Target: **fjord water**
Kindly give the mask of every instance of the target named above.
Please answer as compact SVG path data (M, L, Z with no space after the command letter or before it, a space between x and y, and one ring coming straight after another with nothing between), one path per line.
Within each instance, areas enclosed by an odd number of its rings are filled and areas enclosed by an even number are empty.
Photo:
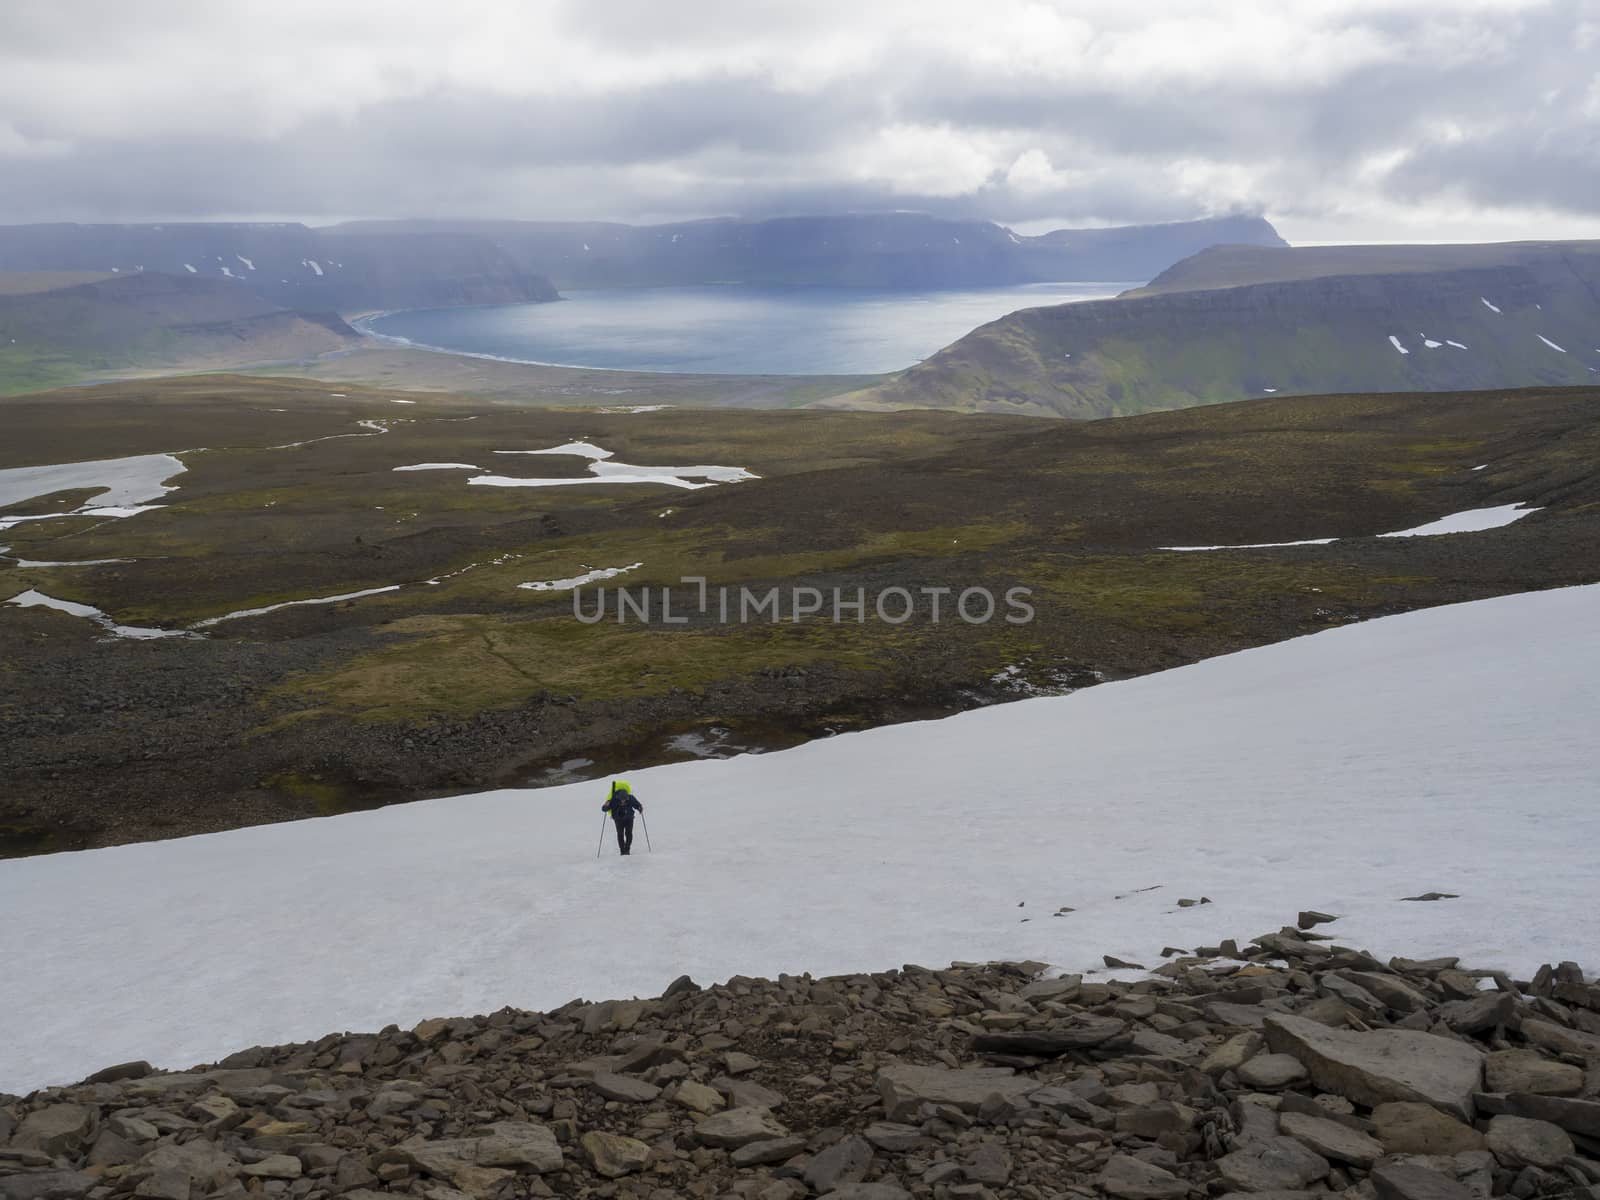
M689 373L744 374L875 374L906 368L981 325L1018 309L1109 297L1138 284L1131 282L1086 283L1064 282L1001 288L935 291L760 287L731 285L569 291L561 302L393 312L360 322L366 332L430 348L522 361L581 367Z

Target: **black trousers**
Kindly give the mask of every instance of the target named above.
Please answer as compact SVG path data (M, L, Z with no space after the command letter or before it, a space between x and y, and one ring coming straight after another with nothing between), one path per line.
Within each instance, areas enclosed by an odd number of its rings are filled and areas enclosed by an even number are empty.
M633 815L630 811L624 818L613 818L616 831L618 846L620 854L625 855L630 854L633 837Z

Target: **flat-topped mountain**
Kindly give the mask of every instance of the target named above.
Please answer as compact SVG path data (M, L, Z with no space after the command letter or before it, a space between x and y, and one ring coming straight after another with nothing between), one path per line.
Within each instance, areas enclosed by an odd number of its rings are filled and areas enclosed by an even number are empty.
M1151 285L1111 300L1023 310L987 324L881 386L827 403L851 407L927 407L1094 418L1278 394L1432 391L1591 383L1600 371L1600 242L1476 246L1284 248L1222 247L1204 252L1160 275Z
M184 223L180 224L65 224L0 226L0 272L88 271L106 274L158 273L246 284L275 305L304 312L354 313L379 309L553 300L559 298L548 280L526 272L490 239L470 234L438 232L352 236L293 223Z
M940 288L1071 280L1145 280L1203 248L1226 243L1277 247L1286 245L1269 223L1260 217L1226 217L1168 224L1091 229L1065 229L1030 238L989 221L943 219L915 212L774 218L766 220L720 219L649 226L594 222L481 221L363 221L333 227L325 233L352 241L371 236L470 235L489 239L525 272L548 276L560 288L722 283Z

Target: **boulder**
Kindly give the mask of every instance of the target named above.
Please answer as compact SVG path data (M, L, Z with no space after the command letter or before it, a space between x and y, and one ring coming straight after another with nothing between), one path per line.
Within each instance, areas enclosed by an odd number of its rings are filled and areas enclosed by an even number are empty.
M1391 1102L1378 1106L1372 1113L1373 1134L1388 1154L1447 1155L1483 1149L1483 1136L1476 1129L1423 1102Z
M1551 1169L1561 1163L1562 1159L1574 1153L1574 1145L1569 1135L1559 1127L1548 1122L1510 1115L1498 1115L1491 1118L1485 1144L1503 1166L1515 1168L1530 1166Z
M1283 1135L1295 1139L1316 1153L1331 1160L1369 1169L1384 1154L1385 1149L1378 1141L1364 1133L1328 1118L1293 1112L1281 1112L1278 1124Z
M1306 1067L1294 1055L1272 1053L1255 1056L1238 1068L1237 1075L1241 1083L1258 1090L1278 1090L1305 1080L1308 1075Z
M1427 997L1396 976L1373 972L1350 971L1342 973L1343 977L1373 995L1389 1009L1402 1013L1410 1013L1424 1010L1430 1006Z
M84 1172L58 1170L52 1171L0 1175L0 1200L79 1200L102 1181L95 1176Z
M56 1104L34 1111L25 1117L12 1136L11 1145L16 1148L36 1149L52 1157L74 1154L86 1145L96 1127L99 1112L94 1108L70 1104Z
M732 1151L730 1155L730 1162L737 1168L785 1162L805 1150L806 1140L795 1135L768 1140L748 1143Z
M218 1190L240 1174L241 1164L217 1145L205 1140L194 1140L181 1145L164 1144L152 1149L133 1169L139 1174L149 1176L163 1175L180 1177L188 1181L196 1191L209 1192Z
M608 1100L633 1103L647 1103L656 1099L662 1089L643 1080L626 1075L602 1072L592 1077L591 1086Z
M1179 1200L1187 1195L1190 1186L1185 1180L1158 1166L1120 1153L1109 1160L1095 1181L1102 1190L1118 1200Z
M302 1174L303 1169L300 1160L292 1155L280 1154L269 1154L264 1158L241 1168L241 1175L262 1179L278 1179L289 1180L298 1179Z
M1200 1070L1208 1075L1219 1075L1238 1068L1261 1051L1265 1041L1258 1032L1246 1031L1234 1035L1212 1050L1200 1063Z
M887 1152L900 1153L914 1149L922 1143L923 1135L920 1129L914 1126L889 1122L874 1122L864 1130L863 1136L876 1147Z
M1370 1179L1380 1200L1475 1200L1473 1192L1455 1179L1415 1163L1400 1162L1379 1166L1372 1172Z
M716 1090L705 1085L691 1080L687 1080L679 1084L672 1097L673 1102L701 1114L708 1115L726 1107L726 1102Z
M768 1109L755 1107L736 1107L704 1118L695 1127L695 1136L702 1144L731 1150L753 1142L771 1140L787 1136L789 1131L780 1124Z
M1221 1180L1235 1190L1247 1192L1298 1190L1327 1176L1331 1168L1327 1160L1292 1138L1281 1136L1251 1143L1218 1160L1217 1165Z
M559 1170L563 1163L562 1152L553 1132L545 1126L530 1122L501 1121L488 1126L490 1133L477 1137L409 1141L397 1148L412 1166L436 1177L450 1179L465 1190L472 1191L463 1178L483 1186L491 1182L489 1176L477 1173L492 1168L528 1169L541 1174Z
M1515 997L1510 992L1489 992L1474 998L1454 1001L1439 1006L1436 1014L1451 1030L1468 1035L1483 1033L1509 1023L1515 1012Z
M1044 1030L1019 1030L987 1032L973 1035L973 1048L981 1053L998 1053L1047 1056L1059 1056L1072 1050L1098 1047L1121 1036L1128 1030L1127 1023L1115 1017L1081 1017L1073 1023Z
M1584 1086L1584 1071L1577 1066L1549 1059L1533 1051L1510 1050L1493 1052L1487 1055L1485 1063L1485 1084L1488 1091L1498 1093L1516 1092L1560 1096L1577 1096Z
M816 1154L807 1165L802 1177L807 1185L819 1193L826 1193L842 1183L858 1182L864 1179L874 1159L874 1150L870 1142L857 1134L844 1138Z
M1600 1035L1582 1033L1548 1021L1530 1018L1521 1021L1520 1030L1524 1038L1558 1054L1571 1054L1584 1058L1592 1063L1600 1061Z
M1372 1106L1395 1100L1423 1101L1463 1119L1472 1119L1474 1093L1480 1089L1484 1053L1460 1041L1421 1032L1401 1030L1358 1032L1333 1029L1291 1014L1274 1014L1265 1019L1264 1030L1268 1046L1275 1052L1292 1054L1302 1062L1319 1088L1337 1093L1357 1103Z
M588 1131L580 1138L580 1145L585 1159L596 1172L608 1179L613 1179L642 1170L649 1162L651 1150L648 1144L633 1138L603 1131Z
M732 1080L720 1079L715 1082L717 1087L725 1091L728 1104L733 1107L758 1107L774 1109L784 1106L786 1099L781 1093L750 1080Z
M980 1068L952 1069L896 1064L880 1069L877 1078L878 1089L883 1102L887 1119L891 1121L917 1121L922 1104L949 1105L973 1114L991 1096L1020 1100L1037 1086L1034 1081L1018 1076L1008 1068Z
M1518 1093L1512 1093L1502 1098L1495 1110L1552 1123L1569 1132L1600 1141L1600 1101Z

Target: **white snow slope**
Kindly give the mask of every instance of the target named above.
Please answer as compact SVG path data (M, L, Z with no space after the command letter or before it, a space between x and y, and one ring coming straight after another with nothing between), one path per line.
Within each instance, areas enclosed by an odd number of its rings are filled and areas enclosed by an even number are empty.
M656 993L681 972L706 982L736 973L833 972L965 959L1034 958L1082 970L1106 952L1153 964L1163 944L1186 947L1275 930L1307 906L1339 914L1338 939L1383 953L1461 954L1469 965L1527 971L1544 960L1600 961L1600 887L1592 862L1600 836L1600 760L1592 734L1600 700L1600 585L1497 598L1371 621L1134 680L812 743L783 753L651 768L629 776L645 806L654 852L594 858L605 783L490 793L166 842L0 862L0 998L9 1026L0 1044L0 1092L71 1081L107 1064L139 1057L177 1068L243 1048L448 1015ZM1416 904L1399 898L1437 888L1461 899ZM1204 895L1214 903L1179 910L1177 899Z

